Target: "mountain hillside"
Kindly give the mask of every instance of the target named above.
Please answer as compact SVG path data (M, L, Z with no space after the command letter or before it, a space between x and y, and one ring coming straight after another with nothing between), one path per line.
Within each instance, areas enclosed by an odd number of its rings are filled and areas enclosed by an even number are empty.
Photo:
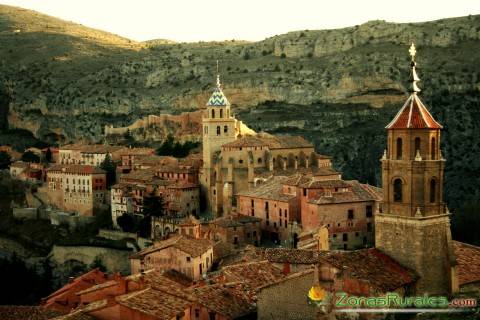
M257 42L228 41L222 42L179 43L163 40L138 43L113 35L23 9L0 5L0 126L6 135L14 130L24 129L23 134L31 132L36 139L50 143L61 143L81 138L102 141L104 125L126 126L150 114L177 113L202 109L211 91L215 78L216 60L220 61L220 71L226 92L238 117L254 129L276 133L289 132L301 134L315 143L320 152L333 155L336 166L343 171L346 178L355 178L374 184L379 182L379 159L385 147L384 127L403 103L409 74L408 47L413 40L418 48L417 61L423 100L444 127L443 149L448 159L446 193L450 205L456 209L480 197L480 176L475 173L480 171L480 144L479 114L480 92L480 16L460 17L429 22L400 24L376 21L338 30L304 30L276 36Z

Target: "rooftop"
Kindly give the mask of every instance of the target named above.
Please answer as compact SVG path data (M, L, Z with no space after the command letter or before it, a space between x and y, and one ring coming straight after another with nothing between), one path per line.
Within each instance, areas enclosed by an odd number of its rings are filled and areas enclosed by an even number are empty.
M0 308L0 319L5 320L27 320L25 319L34 320L44 320L51 319L61 314L56 311L46 309L42 307L36 306L10 306L2 305Z
M62 172L66 173L83 174L106 174L106 171L98 167L88 165L68 164L57 164L46 170L49 172Z
M154 245L143 250L131 256L132 259L139 259L147 255L157 251L162 250L169 247L173 247L179 250L191 255L192 257L196 257L201 255L208 251L209 249L213 249L213 244L210 240L204 239L196 239L181 235L177 235L165 240L154 243Z
M378 201L382 199L382 189L370 185L362 184L355 180L350 181L342 181L349 187L348 191L329 192L321 194L317 197L308 201L311 203L320 204L348 203L353 202L374 201Z
M480 247L456 241L453 241L454 252L457 259L457 268L459 284L461 286L469 283L480 282Z
M324 262L333 266L342 271L344 275L369 283L370 287L380 292L390 292L396 289L412 283L416 281L417 277L413 271L402 266L392 258L375 248L366 249L351 251L318 251L320 263Z
M421 101L416 93L412 93L407 100L403 106L392 121L385 127L388 129L439 129L443 128L433 117L428 110Z
M271 149L280 149L303 148L313 148L313 145L302 137L301 136L279 135L272 135L265 133L260 133L254 136L249 135L241 137L232 142L222 145L222 147L231 147L235 148L242 147L261 147L265 146Z
M287 202L296 197L295 195L289 194L284 194L282 190L283 190L283 185L288 179L288 177L282 176L273 176L265 182L258 185L255 188L237 193L237 196L242 196L259 198L278 201Z

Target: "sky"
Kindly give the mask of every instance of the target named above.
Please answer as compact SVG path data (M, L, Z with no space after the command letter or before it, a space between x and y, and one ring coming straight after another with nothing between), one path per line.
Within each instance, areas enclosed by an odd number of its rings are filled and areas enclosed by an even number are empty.
M254 41L291 31L340 28L357 25L372 20L384 20L392 22L416 22L434 20L442 18L480 14L480 0L457 0L453 1L437 0L291 0L139 0L132 1L128 0L0 0L0 4L12 5L34 10L66 20L80 23L86 26L110 32L138 41L157 39L168 39L182 42L224 40L249 40Z

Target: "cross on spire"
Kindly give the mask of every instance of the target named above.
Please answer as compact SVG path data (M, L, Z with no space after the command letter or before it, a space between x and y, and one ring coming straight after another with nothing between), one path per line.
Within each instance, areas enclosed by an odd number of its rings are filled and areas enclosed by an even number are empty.
M220 61L216 60L216 64L217 78L216 84L218 89L222 88L221 87L220 79L219 70L219 62Z
M412 61L414 61L415 60L416 50L414 43L412 41L412 43L409 50L410 56L412 57ZM217 62L217 68L218 66L218 60Z
M414 43L412 43L409 49L409 51L411 58L411 68L410 83L411 81L410 88L410 92L414 93L415 94L421 91L417 84L417 82L421 80L420 79L417 74L416 71L416 61L415 63L416 49Z

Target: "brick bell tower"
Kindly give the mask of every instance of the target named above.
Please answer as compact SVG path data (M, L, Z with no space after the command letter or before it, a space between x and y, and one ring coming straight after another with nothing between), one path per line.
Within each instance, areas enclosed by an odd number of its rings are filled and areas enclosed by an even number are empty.
M450 214L443 200L443 183L445 162L440 149L440 136L442 127L433 117L418 97L420 90L416 83L420 80L416 74L415 47L413 43L409 50L411 58L410 96L393 120L386 127L388 134L387 148L381 160L382 170L383 201L380 212L375 217L375 235L376 247L407 267L416 271L419 277L415 290L415 294L449 294L458 290L455 268L456 260L453 251L450 227Z

